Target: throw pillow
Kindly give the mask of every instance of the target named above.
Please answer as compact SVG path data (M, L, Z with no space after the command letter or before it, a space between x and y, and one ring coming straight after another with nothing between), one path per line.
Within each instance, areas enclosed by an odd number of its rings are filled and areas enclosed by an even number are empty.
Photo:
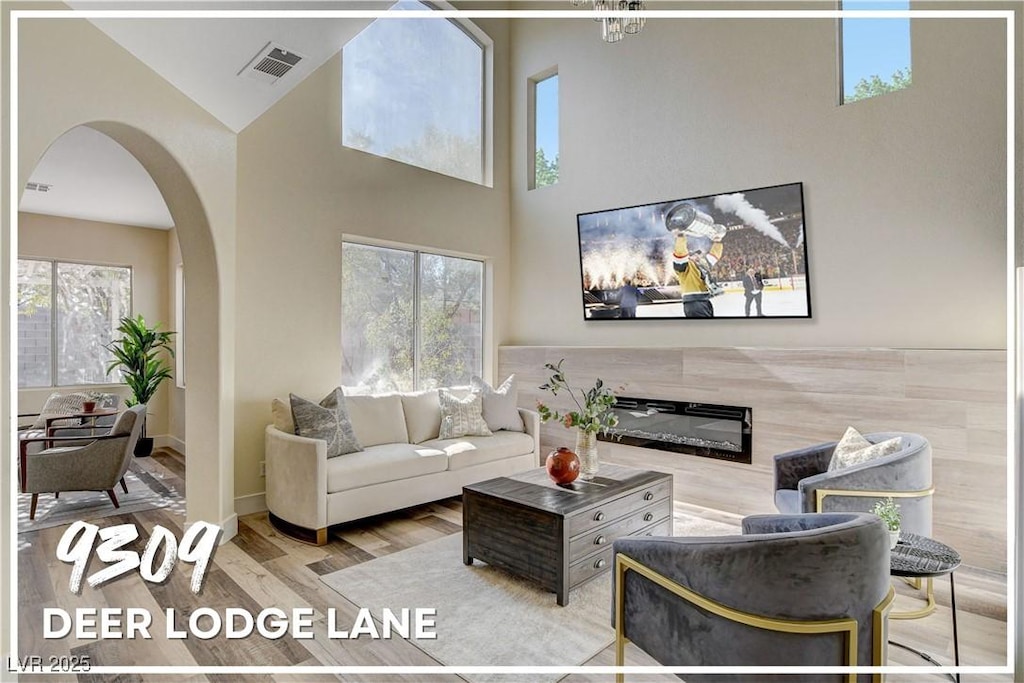
M327 457L330 458L363 450L356 438L346 409L344 394L340 388L336 388L318 404L301 398L293 394L289 394L296 434L305 437L324 440L327 444Z
M472 393L463 399L459 399L447 389L441 388L439 392L439 400L441 412L441 423L439 433L439 439L459 438L465 436L491 436L492 434L482 415L482 398L480 394Z
M893 454L900 449L902 442L901 437L896 437L874 444L865 439L854 427L848 427L843 437L834 449L829 465L828 472L856 465Z
M295 425L290 404L286 404L282 399L274 398L271 404L273 424L275 428L282 432L290 434L295 434Z
M513 373L497 389L493 388L480 377L473 376L471 382L474 392L480 394L482 398L482 415L490 430L495 431L503 430L520 432L524 431L523 423L517 407Z
M64 415L71 415L82 411L82 405L85 400L91 400L85 393L77 393L62 394L54 391L47 399L32 427L36 429L44 429L47 418L58 417Z

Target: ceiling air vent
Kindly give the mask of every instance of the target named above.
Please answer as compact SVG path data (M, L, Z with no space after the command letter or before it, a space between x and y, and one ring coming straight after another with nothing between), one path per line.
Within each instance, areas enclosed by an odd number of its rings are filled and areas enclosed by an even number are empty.
M293 69L304 57L279 45L268 42L242 70L238 75L269 84L274 84Z
M28 182L25 189L29 190L41 192L47 192L52 188L52 184L39 183L35 182Z

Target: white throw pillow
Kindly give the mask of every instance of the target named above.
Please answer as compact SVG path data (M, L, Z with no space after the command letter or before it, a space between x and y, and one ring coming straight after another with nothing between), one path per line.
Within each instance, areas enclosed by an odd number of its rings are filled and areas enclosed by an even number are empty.
M463 399L459 399L447 389L441 388L439 392L439 400L441 415L439 438L444 439L459 438L465 436L491 436L492 434L482 415L482 398L480 394L473 393Z
M896 453L900 449L902 442L902 437L896 437L874 444L865 439L854 427L848 427L841 440L837 443L828 467L828 472L856 465Z
M397 394L385 394L383 395L368 395L346 396L347 409L359 443L365 448L376 445L391 443L410 443L401 397Z
M514 381L515 374L508 377L497 389L493 388L480 377L474 376L471 380L474 392L479 393L482 398L482 415L489 428L492 432L502 430L522 432L524 428L521 416L518 411Z
M440 431L441 417L438 393L436 389L419 392L406 393L400 394L408 433L409 442L418 444L430 440L438 438Z
M273 423L274 427L282 432L290 434L295 434L295 425L290 404L277 398L273 398L271 404Z

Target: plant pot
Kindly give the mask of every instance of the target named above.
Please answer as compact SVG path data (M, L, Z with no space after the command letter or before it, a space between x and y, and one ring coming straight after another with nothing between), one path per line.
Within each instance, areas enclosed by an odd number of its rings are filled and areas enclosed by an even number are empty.
M134 455L137 457L149 457L152 453L154 446L154 439L150 437L140 437L134 450Z
M891 550L895 548L898 543L900 536L900 530L898 529L894 531L892 530L889 531L890 545Z

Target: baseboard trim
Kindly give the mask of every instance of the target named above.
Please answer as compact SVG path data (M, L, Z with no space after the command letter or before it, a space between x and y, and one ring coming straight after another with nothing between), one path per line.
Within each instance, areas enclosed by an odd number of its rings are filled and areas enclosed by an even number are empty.
M225 544L238 534L238 514L233 514L220 523L223 532L220 541L220 545Z
M267 511L266 497L265 493L260 493L252 494L235 498L234 504L235 506L235 513L238 515L245 515L260 512Z
M154 436L154 448L169 448L174 450L183 455L185 454L185 442L171 435L164 434Z

